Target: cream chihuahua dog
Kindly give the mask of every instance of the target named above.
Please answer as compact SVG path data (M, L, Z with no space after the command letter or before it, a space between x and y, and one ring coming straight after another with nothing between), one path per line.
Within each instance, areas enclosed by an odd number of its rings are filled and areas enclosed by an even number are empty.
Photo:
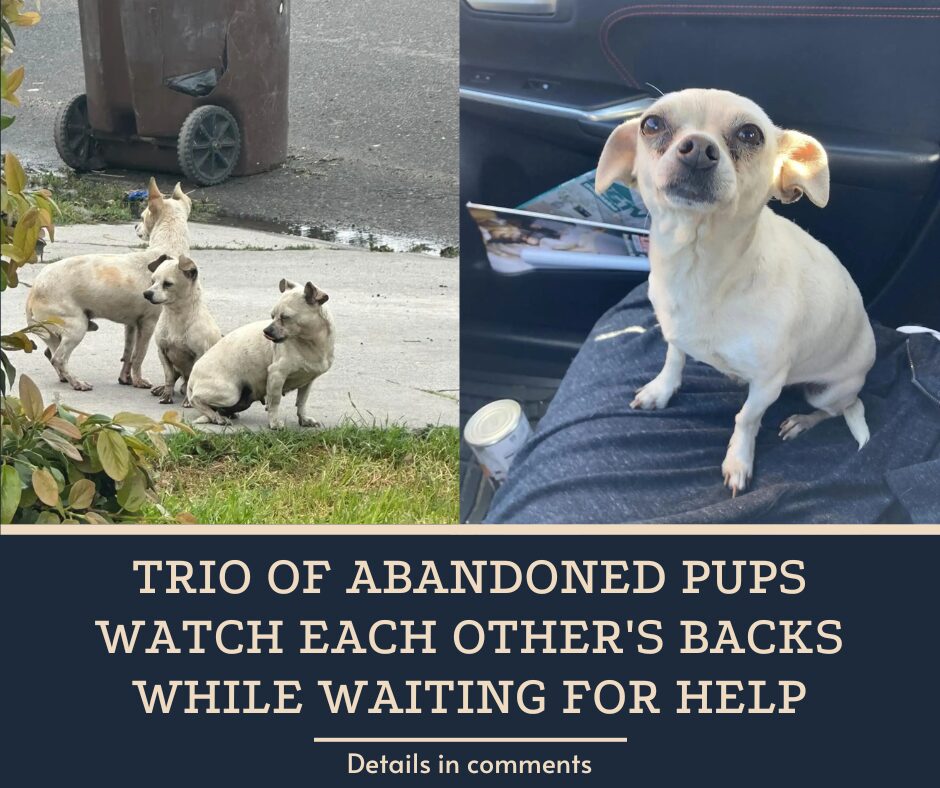
M138 236L148 242L148 250L123 254L95 254L72 257L48 264L36 277L26 301L26 316L29 324L44 324L38 332L48 347L46 354L62 382L67 382L76 390L90 390L93 386L71 374L68 365L70 356L88 331L98 329L93 318L100 318L123 324L125 328L125 341L119 380L121 384L149 388L151 384L142 376L141 367L160 313L160 308L142 298L140 293L150 285L151 273L147 267L161 252L173 257L189 250L188 220L192 202L177 183L171 198L164 197L151 177L147 205L136 228Z
M831 251L793 223L765 207L770 198L793 203L804 194L818 207L826 206L829 196L828 157L819 142L804 133L776 128L761 108L751 101L727 91L691 89L662 96L641 117L618 126L606 143L596 172L596 190L603 194L616 179L639 190L651 216L649 296L668 346L663 370L637 393L631 408L664 408L680 385L686 354L749 384L747 399L738 414L722 468L725 484L734 494L745 489L752 476L756 436L764 413L786 385L801 384L815 412L790 416L780 426L780 437L790 440L828 417L842 415L861 449L870 437L859 393L875 358L875 339L857 285Z
M284 427L284 421L280 414L280 405L283 394L296 390L296 410L299 426L315 427L320 425L304 413L312 382L331 368L334 356L335 328L326 303L329 296L309 282L302 286L283 278L278 287L282 294L272 310L272 322L261 321L245 325L229 333L203 355L193 366L188 385L188 399L201 414L196 423L230 424L230 418L259 400L266 404L270 429Z
M142 295L149 303L162 306L154 335L160 361L164 371L165 384L152 387L151 394L161 397L160 403L172 404L175 384L179 378L183 379L182 389L184 393L194 363L221 339L222 335L215 320L203 300L198 268L193 260L180 253L179 258L161 257L148 265L148 270L152 272L152 284ZM185 397L182 403L183 408L192 407Z

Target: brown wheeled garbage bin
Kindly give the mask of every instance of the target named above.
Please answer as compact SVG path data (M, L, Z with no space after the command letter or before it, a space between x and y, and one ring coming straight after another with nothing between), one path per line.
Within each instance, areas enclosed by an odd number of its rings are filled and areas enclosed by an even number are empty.
M79 171L111 166L179 172L200 185L219 184L232 174L243 175L266 171L284 162L287 152L289 55L289 0L78 0L86 92L72 99L57 115L55 130L56 148L66 164Z

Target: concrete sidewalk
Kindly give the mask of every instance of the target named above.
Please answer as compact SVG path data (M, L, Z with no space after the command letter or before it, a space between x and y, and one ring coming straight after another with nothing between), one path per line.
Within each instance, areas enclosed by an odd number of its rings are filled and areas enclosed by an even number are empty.
M312 281L328 293L337 329L336 356L333 368L314 383L306 412L327 426L351 418L369 423L401 422L411 426L458 423L458 261L424 255L369 252L295 237L212 225L190 224L192 256L201 269L204 298L224 333L250 321L266 319L279 295L278 282L283 276L298 282ZM91 392L77 392L60 382L41 350L30 354L10 353L19 374L26 373L38 384L47 402L56 398L81 410L109 414L127 410L157 417L170 407L179 411L190 421L196 413L180 408L180 395L173 406L163 406L146 390L120 386L117 381L123 344L123 326L100 320L100 331L88 333L69 363L77 375L95 386ZM46 261L87 253L122 253L140 246L132 225L68 225L56 229L56 242L46 247ZM4 291L0 318L3 334L23 327L27 286ZM242 414L238 424L250 428L266 427L266 414L259 402ZM162 369L152 344L142 369L152 383L162 382ZM21 283L31 283L40 267L28 266L20 270ZM282 406L289 425L296 428L291 394Z

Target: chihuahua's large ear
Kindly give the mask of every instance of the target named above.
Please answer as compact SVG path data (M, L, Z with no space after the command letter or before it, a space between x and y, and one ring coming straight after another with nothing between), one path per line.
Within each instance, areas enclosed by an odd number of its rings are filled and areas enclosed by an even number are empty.
M597 168L595 178L595 190L597 194L604 194L616 179L630 186L636 185L634 170L638 142L639 118L622 124L613 131L607 141L601 155Z
M196 265L193 260L181 254L178 259L178 266L181 272L188 278L192 280L196 279L198 274L198 270Z
M795 202L805 193L811 202L820 207L824 207L828 203L830 190L830 178L827 155L822 145L811 136L792 130L786 130L781 132L778 138L778 155L775 168L774 196L785 203Z
M169 259L169 256L163 253L160 257L148 264L147 268L152 274L165 260Z
M155 178L151 176L148 187L148 200L149 206L152 211L157 211L162 207L163 201L163 196L158 187Z
M325 303L329 300L329 296L310 282L307 282L304 290L304 296L307 303L312 306L315 304L321 305Z
M286 290L295 288L299 286L298 284L290 280L284 278L280 280L279 287L280 292L285 292Z
M192 202L190 197L182 190L180 182L177 182L172 193L172 196L175 200L183 202L189 212L191 209Z

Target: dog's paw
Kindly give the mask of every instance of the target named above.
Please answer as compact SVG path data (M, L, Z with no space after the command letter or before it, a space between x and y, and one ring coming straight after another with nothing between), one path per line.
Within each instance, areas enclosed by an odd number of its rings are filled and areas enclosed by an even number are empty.
M93 386L87 382L76 379L72 379L70 382L71 387L76 391L89 391L93 390Z
M321 423L312 418L306 416L302 416L298 418L298 422L301 427L310 428L319 428L322 426Z
M226 417L219 415L218 414L212 417L203 414L194 419L192 423L197 425L208 424L213 424L219 426L227 426L231 424L230 420Z
M273 430L282 429L285 427L285 422L283 418L278 417L276 418L269 418L268 422L269 428Z
M164 394L165 386L161 384L162 385L156 385L151 388L151 394L154 396L163 396Z
M132 378L132 385L136 388L146 388L151 389L152 385L147 379L143 378Z
M724 480L724 485L730 489L733 497L738 493L745 490L752 477L752 464L743 462L738 458L730 454L725 457L721 467Z
M784 440L791 440L802 433L807 431L821 420L813 414L796 414L784 420L781 424L778 435Z
M174 401L172 393L160 397L159 404L172 404Z
M132 385L132 378L128 375L119 375L118 381L120 385L124 385L128 386Z
M191 408L193 407L191 402L190 402L188 398L184 398L183 403L182 401L181 406L184 408Z
M669 388L658 381L658 378L637 390L634 398L629 405L633 409L651 410L665 408L672 396L675 392L675 388Z

